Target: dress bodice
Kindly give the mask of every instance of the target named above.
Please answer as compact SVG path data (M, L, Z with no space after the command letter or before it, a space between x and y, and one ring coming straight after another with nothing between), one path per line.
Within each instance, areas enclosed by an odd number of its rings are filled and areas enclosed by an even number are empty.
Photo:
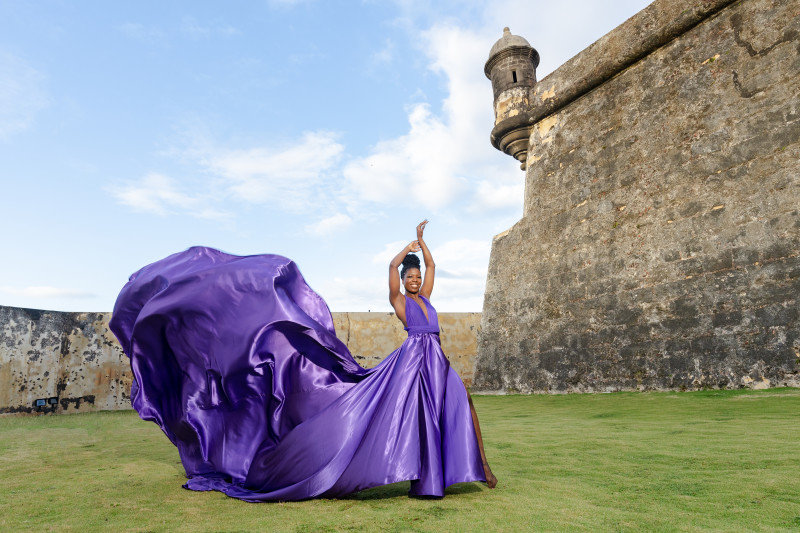
M405 313L407 326L405 328L409 335L424 333L439 333L438 315L435 309L426 297L419 295L425 304L428 315L426 319L425 313L418 303L407 295L405 297Z

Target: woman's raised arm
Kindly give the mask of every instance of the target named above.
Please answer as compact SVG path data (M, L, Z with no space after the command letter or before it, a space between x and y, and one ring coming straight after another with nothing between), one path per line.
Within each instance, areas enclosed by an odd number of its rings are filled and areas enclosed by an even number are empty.
M392 306L397 311L399 304L404 302L400 293L401 282L398 270L407 254L411 252L417 252L421 249L418 241L412 241L397 254L391 261L389 267L389 299Z
M433 289L435 274L435 264L431 254L423 238L423 232L429 220L426 219L417 226L417 241L421 250L422 250L425 267L425 271L423 284L419 293L429 299Z

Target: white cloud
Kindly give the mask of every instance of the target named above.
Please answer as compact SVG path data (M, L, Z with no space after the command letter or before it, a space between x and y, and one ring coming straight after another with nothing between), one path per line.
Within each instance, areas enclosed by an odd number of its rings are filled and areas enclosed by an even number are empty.
M415 104L408 111L409 131L405 135L378 143L367 156L353 160L344 167L343 173L351 195L368 202L391 203L400 198L412 201L434 211L457 203L482 202L475 192L479 182L499 182L499 186L514 186L507 180L516 178L513 161L504 161L487 142L487 133L492 124L491 88L483 73L483 63L491 43L489 35L452 26L438 25L417 35L429 60L429 69L443 75L447 81L448 93L440 114L434 113L428 104ZM508 207L508 199L495 199L484 207ZM521 206L522 195L516 201Z
M370 59L373 64L387 64L392 62L394 54L394 44L392 40L387 38L385 41L384 46L372 54Z
M310 3L316 0L268 0L269 5L273 7L286 8L305 3Z
M0 139L5 139L16 133L23 131L31 127L37 114L49 105L48 99L43 88L44 76L20 58L0 50Z
M411 200L433 210L450 203L464 189L464 180L454 172L455 159L458 155L455 144L456 140L451 138L447 126L438 118L432 115L427 104L417 104L409 114L410 130L408 134L393 140L382 142L376 145L371 155L353 161L344 167L343 173L353 193L364 200L380 203L396 202L400 198Z
M490 253L491 243L468 239L454 239L432 248L431 252L437 264L445 265L447 269L437 268L437 277L440 273L445 277L456 279L480 278L485 277Z
M482 307L487 268L491 244L487 242L469 239L458 239L447 241L434 247L431 252L437 266L434 292L431 299L438 310L449 312L479 312ZM320 293L334 310L351 311L391 311L388 299L388 279L383 277L337 277L326 281L319 287ZM409 241L395 241L385 245L383 250L373 256L372 264L387 265L392 259Z
M189 149L167 154L179 157L183 163L200 169L205 180L192 188L196 193L185 193L175 179L157 172L149 173L137 182L107 188L109 192L120 202L140 212L148 212L164 216L168 214L186 214L201 218L220 219L232 216L228 211L219 207L231 199L253 204L271 204L286 211L305 212L316 206L331 202L338 192L326 182L344 151L344 146L336 141L337 135L331 132L318 131L304 133L299 140L278 147L224 148L202 136L192 135ZM337 222L341 228L344 221L341 217L326 223Z
M231 25L223 24L217 24L205 25L200 23L193 17L187 16L182 19L180 29L181 32L195 39L203 39L215 36L230 37L241 34L241 31Z
M381 312L391 312L392 309L388 299L388 277L375 277L349 276L347 277L336 277L324 281L320 286L315 288L324 299L332 311L362 312L366 311Z
M372 261L373 264L388 265L393 258L406 246L412 241L396 241L388 243L384 246L384 249L377 254L373 256Z
M76 299L91 298L97 296L89 292L79 290L60 288L48 286L31 286L23 288L17 288L5 286L1 286L0 291L11 295L35 298L69 298Z
M485 288L485 275L480 279L452 279L439 277L436 282L434 291L431 297L431 301L439 312L481 312L483 305L483 299Z
M340 213L323 219L315 223L306 226L306 231L314 235L321 236L328 236L345 230L352 226L353 222L350 216Z
M485 180L478 182L475 197L476 207L490 209L496 209L519 208L523 201L524 197L524 175L520 172L518 183L509 185L504 185Z
M337 142L335 133L323 131L307 132L297 141L278 148L259 147L244 149L220 149L213 146L200 155L200 164L210 172L229 180L227 188L234 197L250 203L275 203L291 210L304 210L324 191L320 190L325 176L332 171L344 150L344 146Z
M434 248L431 252L437 264L435 286L432 300L438 310L446 312L476 312L482 309L484 291L491 244L487 242L467 239L459 239L446 242Z
M164 32L157 28L145 26L139 23L128 22L120 25L116 29L130 38L151 46L164 46L166 43L166 36Z
M119 187L110 188L109 192L123 204L141 212L148 212L163 216L176 213L187 214L198 218L215 219L221 219L226 218L230 215L213 207L210 199L199 195L192 195L179 191L171 178L165 175L156 173L148 173L140 181Z

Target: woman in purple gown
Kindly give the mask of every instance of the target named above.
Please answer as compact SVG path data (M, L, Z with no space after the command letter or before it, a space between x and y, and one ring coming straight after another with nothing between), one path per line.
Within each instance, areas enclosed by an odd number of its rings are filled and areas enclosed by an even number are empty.
M397 268L390 280L392 303L409 331L408 339L374 369L362 369L335 334L331 314L325 302L306 284L294 262L276 255L234 256L209 248L194 247L148 265L132 275L117 299L110 325L132 363L131 403L142 419L155 421L177 448L188 478L185 487L197 491L215 490L246 501L281 501L338 497L375 486L411 480L411 495L443 497L445 487L458 482L487 481L492 488L496 482L486 462L470 397L440 348L436 312L420 295L429 295L433 280L433 263L422 238L423 223L408 250L421 248L429 269L424 284L406 275L408 296L400 306Z
M435 343L439 344L438 316L429 299L434 286L435 266L432 256L423 238L423 234L428 221L424 220L417 227L417 240L411 242L407 247L400 251L390 263L389 272L389 296L390 302L409 335L433 334ZM497 478L493 475L486 458L478 418L470 395L465 389L478 443L487 485L493 489L497 483ZM422 251L425 264L425 276L422 276L419 259L413 252ZM435 357L444 356L440 349L434 349ZM400 283L402 282L405 294L400 293ZM398 276L398 269L401 264L403 268ZM412 304L409 310L409 301L413 301L416 305ZM454 371L450 369L450 373L457 377ZM460 388L455 385L451 385L455 390ZM451 394L458 393L454 390Z

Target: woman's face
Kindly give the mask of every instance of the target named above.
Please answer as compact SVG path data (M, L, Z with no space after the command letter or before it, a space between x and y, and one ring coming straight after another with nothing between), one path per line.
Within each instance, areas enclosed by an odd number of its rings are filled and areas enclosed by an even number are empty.
M407 271L403 279L404 288L406 293L411 294L417 294L422 284L422 276L420 270L415 268L411 268L407 270Z

